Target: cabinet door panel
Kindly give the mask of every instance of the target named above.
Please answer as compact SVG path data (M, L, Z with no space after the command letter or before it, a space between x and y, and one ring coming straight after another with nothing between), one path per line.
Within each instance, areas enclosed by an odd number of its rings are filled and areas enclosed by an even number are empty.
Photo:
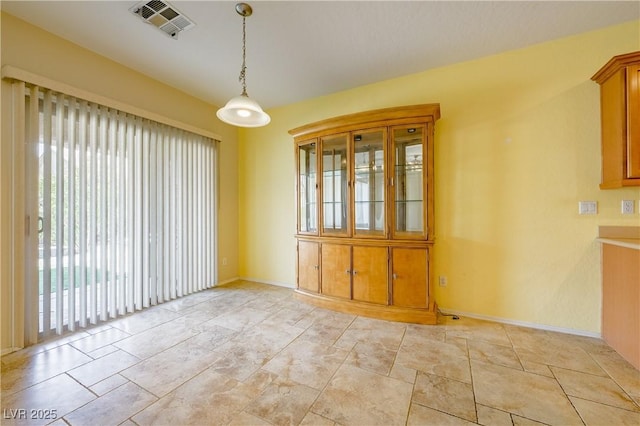
M353 249L353 299L356 300L380 304L388 304L388 249L385 247L361 247L355 246Z
M386 129L379 129L374 131L358 132L353 134L354 165L353 170L353 186L354 236L359 237L383 237L386 233L385 202L386 182L385 169L386 151L385 147L387 142Z
M322 235L347 235L348 231L348 184L349 180L348 173L349 156L348 151L348 134L322 138L322 156L321 160L322 166Z
M350 284L351 278L351 246L335 244L322 244L321 257L322 294L349 299L351 296L351 288Z
M316 143L312 141L303 143L297 146L297 166L298 170L297 193L298 217L298 233L304 233L317 234L318 228L318 204L317 199L318 195L317 168L317 152Z
M425 154L425 136L426 130L424 126L403 126L394 128L391 133L392 141L393 186L392 191L393 201L392 205L393 211L393 235L397 238L426 238L426 206L425 202L426 174L425 164L429 164Z
M398 306L414 308L424 308L428 307L428 249L398 248L392 248L392 289L393 305Z
M628 128L627 143L627 178L640 178L640 65L632 65L627 68L627 106L627 124Z
M319 243L308 241L298 241L298 288L316 293L319 292Z

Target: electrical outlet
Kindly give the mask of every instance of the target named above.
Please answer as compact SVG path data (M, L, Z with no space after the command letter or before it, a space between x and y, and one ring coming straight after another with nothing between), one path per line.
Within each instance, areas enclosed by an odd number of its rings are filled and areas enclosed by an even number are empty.
M582 215L593 215L597 214L597 201L579 201L579 214Z
M622 200L621 206L621 210L622 214L633 214L634 212L634 200Z
M439 286L442 287L447 287L447 277L445 276L439 276Z

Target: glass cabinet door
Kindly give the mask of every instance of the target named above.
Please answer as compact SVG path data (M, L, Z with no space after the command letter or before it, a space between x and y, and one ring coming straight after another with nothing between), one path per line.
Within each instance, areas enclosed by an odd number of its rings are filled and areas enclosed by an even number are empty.
M298 232L303 233L317 233L318 229L318 216L317 193L318 184L317 179L317 147L315 142L304 143L298 146L297 158L298 164L298 221L299 227Z
M347 147L348 135L337 135L322 139L322 226L322 234L327 235L348 234L348 215L347 211L348 207L348 166L348 152Z
M394 127L392 131L393 183L394 235L409 238L420 238L425 237L425 149L424 137L426 129L422 126Z
M354 210L354 236L374 236L379 237L385 235L385 159L386 133L385 129L365 132L360 132L353 134L354 158L354 184L353 188Z

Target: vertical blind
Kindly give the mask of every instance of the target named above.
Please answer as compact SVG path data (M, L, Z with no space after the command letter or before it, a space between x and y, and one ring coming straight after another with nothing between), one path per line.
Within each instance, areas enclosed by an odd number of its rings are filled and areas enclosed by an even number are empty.
M27 220L25 288L27 340L32 342L39 336L84 327L211 287L216 282L216 143L213 139L40 87L22 84L24 96L24 116L26 143L26 204Z

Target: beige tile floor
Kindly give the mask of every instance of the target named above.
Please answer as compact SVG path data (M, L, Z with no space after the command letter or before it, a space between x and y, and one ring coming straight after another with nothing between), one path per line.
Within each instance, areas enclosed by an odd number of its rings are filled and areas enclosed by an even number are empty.
M314 308L294 299L292 290L248 282L239 282L179 299L97 327L49 341L3 357L1 385L2 424L111 425L227 425L427 425L472 424L495 425L640 425L640 374L601 340L462 318L441 317L439 325L427 326L381 321Z

